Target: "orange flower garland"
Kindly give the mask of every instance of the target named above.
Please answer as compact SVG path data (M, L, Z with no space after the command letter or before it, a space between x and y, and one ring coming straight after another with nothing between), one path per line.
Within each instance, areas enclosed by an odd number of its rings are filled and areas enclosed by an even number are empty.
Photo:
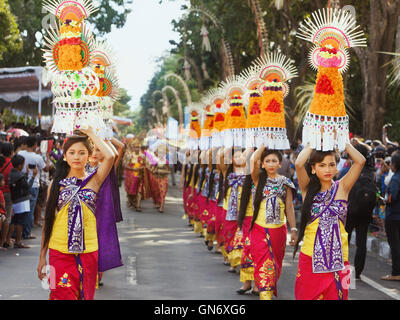
M59 57L58 66L60 70L69 70L78 71L83 69L82 61L82 57L81 53L82 49L80 45L62 45L59 49Z
M259 127L280 128L286 128L284 112L283 91L275 91L265 90L262 98L261 113Z
M243 105L239 106L231 106L228 112L228 114L226 129L236 129L245 128L246 126L246 122L245 111Z
M214 129L218 131L222 131L225 127L225 113L221 112L219 112L214 115Z
M199 124L197 117L196 119L192 119L190 127L189 137L193 139L197 139L200 138L201 134L201 129L200 122Z
M251 96L249 99L249 108L247 116L246 127L247 128L255 128L259 127L261 113L262 97L256 96Z
M324 115L330 117L341 117L346 116L346 111L344 101L344 92L342 75L337 68L333 67L329 68L325 67L319 67L318 72L314 96L309 112L318 115Z

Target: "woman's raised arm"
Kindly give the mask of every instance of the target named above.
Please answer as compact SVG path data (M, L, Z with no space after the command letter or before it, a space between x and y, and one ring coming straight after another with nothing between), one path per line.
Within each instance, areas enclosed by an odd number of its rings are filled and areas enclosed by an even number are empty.
M251 157L250 162L250 170L253 182L257 187L259 177L260 167L259 160L260 162L261 156L262 154L265 149L264 143L263 145L262 143L261 147L256 150Z
M92 180L88 182L88 186L91 185L91 187L94 191L98 192L101 186L109 174L114 164L115 157L114 153L110 147L109 147L105 141L96 135L91 127L88 129L81 129L80 131L89 136L89 137L93 142L95 146L99 148L103 155L104 159L100 164L98 169Z
M346 151L350 157L353 162L353 163L350 169L347 173L340 181L340 185L343 189L344 192L348 195L355 183L359 177L364 166L366 161L365 157L349 143L347 143L346 146Z
M304 148L299 154L296 160L295 165L298 181L300 189L303 195L307 192L307 190L310 180L310 178L306 170L305 166L313 150L308 143Z

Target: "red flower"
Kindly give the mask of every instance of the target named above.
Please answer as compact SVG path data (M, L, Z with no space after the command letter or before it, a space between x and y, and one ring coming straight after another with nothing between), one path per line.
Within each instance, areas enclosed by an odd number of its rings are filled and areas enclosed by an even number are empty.
M333 95L335 92L334 88L333 88L331 80L325 75L322 75L319 79L317 83L315 91L320 94Z
M255 102L252 107L250 113L251 115L260 114L261 112L259 103Z
M241 113L238 109L234 109L231 114L232 117L241 117Z
M265 110L269 112L278 113L282 112L281 111L281 107L280 103L279 103L274 99L272 99L268 106Z

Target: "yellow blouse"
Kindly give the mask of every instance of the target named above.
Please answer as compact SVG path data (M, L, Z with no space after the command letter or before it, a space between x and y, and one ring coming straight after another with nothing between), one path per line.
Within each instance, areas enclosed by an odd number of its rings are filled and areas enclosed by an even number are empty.
M62 253L69 254L68 249L68 209L70 204L63 207L56 215L51 236L49 242L49 248L56 250ZM98 242L97 233L96 218L92 211L82 202L83 219L85 250L83 253L87 253L94 252L98 250Z
M246 213L245 216L248 217L248 216L252 217L253 215L253 204L252 195L250 195L249 202L246 209Z
M301 250L302 253L308 256L312 257L313 255L314 244L317 231L319 222L319 218L318 218L306 227L304 235L304 240ZM342 222L342 221L339 220L341 238L343 254L343 261L348 261L348 235Z
M273 229L275 228L279 228L286 224L285 205L281 199L277 198L279 202L281 210L281 219L282 223L280 224L268 224L265 222L266 218L265 216L266 206L266 199L262 200L260 204L259 212L256 221L255 219L255 223L264 228L269 228Z

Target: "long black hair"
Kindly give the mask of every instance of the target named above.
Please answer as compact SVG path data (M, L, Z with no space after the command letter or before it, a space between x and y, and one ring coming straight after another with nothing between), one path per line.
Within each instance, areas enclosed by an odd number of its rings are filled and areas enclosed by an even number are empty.
M186 189L189 185L191 181L193 175L193 171L195 166L194 164L191 164L189 170L185 170L185 172L188 171L186 174L187 175L185 183L185 187Z
M205 179L205 173L207 172L205 172L208 165L201 164L200 166L202 169L202 171L200 177L199 183L200 189L199 187L199 192L200 194L203 187L203 183Z
M283 157L281 152L277 150L268 149L264 149L264 150L261 155L260 160L261 162L259 170L260 170L257 187L256 190L254 198L254 211L250 229L252 229L253 226L258 216L261 202L263 199L263 190L268 178L268 174L266 170L262 168L262 164L265 158L270 155L272 154L276 155L280 163L281 163Z
M320 163L324 160L326 156L334 155L337 164L339 160L339 157L337 153L333 151L318 151L314 150L311 154L309 159L305 167L306 171L310 178L310 181L307 187L307 193L305 199L303 199L303 203L301 211L301 215L300 228L298 238L294 248L293 258L294 258L299 247L299 243L303 240L306 227L311 218L311 210L314 198L321 189L321 184L319 179L316 174L312 174L312 168L315 164Z
M56 170L55 172L45 210L45 216L44 235L43 248L47 245L50 239L54 223L57 206L58 199L60 191L60 181L64 179L69 175L70 167L66 160L65 162L62 156L56 163ZM81 142L85 145L91 155L92 150L87 136L72 136L64 143L63 150L63 154L65 155L69 148L73 145L77 143Z
M223 198L226 199L228 192L227 193L229 186L229 180L228 178L230 173L234 172L234 168L233 161L228 167L226 175L224 181Z
M243 184L241 196L240 200L240 204L238 216L238 220L237 218L239 228L241 229L242 227L243 221L246 215L247 208L250 200L250 198L252 187L253 181L251 175L251 174L245 176L245 179Z
M216 168L216 164L213 164L212 167L211 172L209 178L209 188L207 198L207 202L209 202L209 199L211 196L212 191L214 187L214 178L215 174L214 171Z
M224 198L224 176L221 170L219 170L219 178L218 193L218 197L217 202L219 205Z

